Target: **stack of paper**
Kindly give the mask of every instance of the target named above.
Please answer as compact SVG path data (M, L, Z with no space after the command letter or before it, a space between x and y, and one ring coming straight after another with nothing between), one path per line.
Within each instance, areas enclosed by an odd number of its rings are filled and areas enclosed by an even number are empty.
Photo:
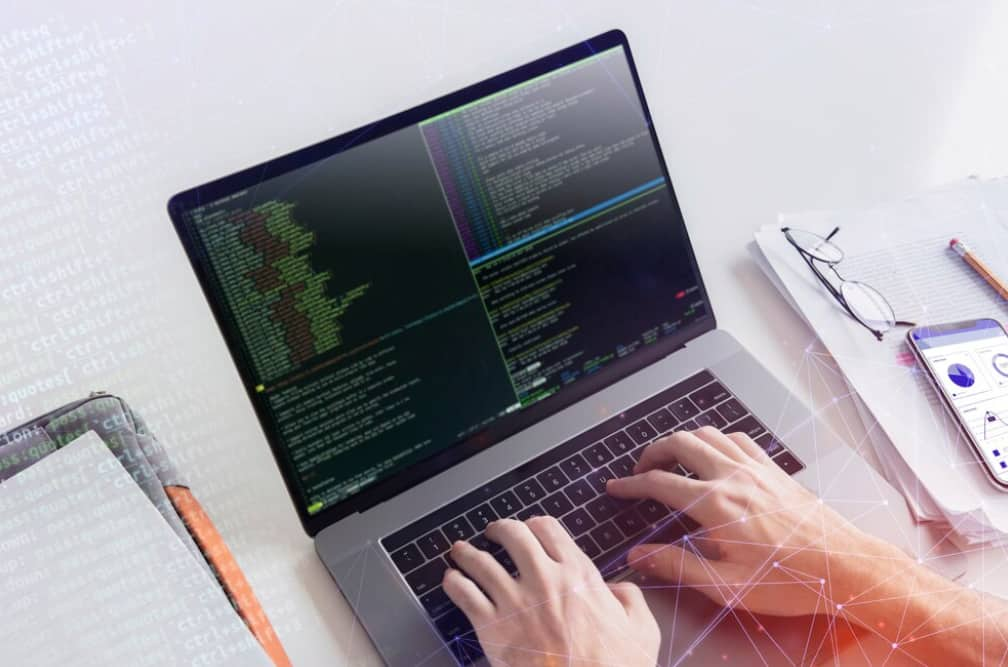
M1008 323L1008 304L949 248L949 240L955 236L969 244L998 275L1008 278L1008 179L989 181L971 180L893 204L857 211L807 213L781 216L779 224L762 228L755 236L765 271L820 339L844 373L885 474L891 483L903 492L912 510L920 520L943 521L966 543L1008 543L1008 494L988 482L983 469L905 344L906 328L893 329L880 342L856 322L833 300L780 229L785 226L826 235L836 227L841 229L832 240L846 255L836 269L845 279L862 281L879 290L893 306L897 319L924 324L988 317Z

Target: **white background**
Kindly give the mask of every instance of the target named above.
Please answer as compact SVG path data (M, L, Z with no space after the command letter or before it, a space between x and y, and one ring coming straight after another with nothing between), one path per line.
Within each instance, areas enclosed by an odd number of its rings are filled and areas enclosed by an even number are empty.
M175 192L406 108L615 26L627 32L718 320L835 427L856 440L865 432L831 396L843 389L824 363L806 363L818 350L809 331L777 295L747 254L752 232L784 211L869 204L974 174L1008 174L1008 5L987 0L625 2L348 2L216 2L6 3L0 28L0 429L97 388L120 394L137 408L170 447L238 558L296 665L371 664L377 659L303 534L225 348L163 208ZM1002 553L973 556L993 589L1008 589Z

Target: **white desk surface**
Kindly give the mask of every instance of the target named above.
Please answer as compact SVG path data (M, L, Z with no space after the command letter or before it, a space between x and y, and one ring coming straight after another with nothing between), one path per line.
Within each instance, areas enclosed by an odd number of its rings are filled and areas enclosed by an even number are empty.
M842 432L864 436L852 413L830 404L844 388L827 372L808 374L807 350L819 351L810 332L775 293L745 250L753 231L782 211L866 205L974 174L1008 175L1008 38L1008 6L989 0L895 0L890 3L716 0L700 3L586 1L553 3L440 1L251 3L215 2L19 3L5 12L0 49L0 429L96 388L116 392L134 404L170 446L233 550L297 665L378 664L377 657L302 532L249 404L163 207L172 193L400 110L615 26L627 31L718 320ZM1004 552L973 553L971 563L989 588L1008 594Z

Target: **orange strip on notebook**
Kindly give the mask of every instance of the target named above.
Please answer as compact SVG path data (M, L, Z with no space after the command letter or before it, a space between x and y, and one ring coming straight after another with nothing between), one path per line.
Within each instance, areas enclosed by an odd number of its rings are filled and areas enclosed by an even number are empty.
M222 587L239 614L261 645L276 667L291 667L291 663L253 591L230 551L207 514L188 488L180 486L166 486L165 490L174 507L183 520L194 540L215 572Z

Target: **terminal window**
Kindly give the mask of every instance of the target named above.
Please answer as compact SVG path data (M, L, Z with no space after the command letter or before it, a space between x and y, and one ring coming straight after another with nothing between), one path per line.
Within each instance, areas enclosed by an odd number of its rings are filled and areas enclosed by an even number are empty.
M484 429L495 420L563 390L568 385L678 329L706 312L685 247L686 239L622 50L618 47L191 210L188 217L211 275L213 297L223 305L236 350L254 375L254 390L267 408L309 514L315 513Z

